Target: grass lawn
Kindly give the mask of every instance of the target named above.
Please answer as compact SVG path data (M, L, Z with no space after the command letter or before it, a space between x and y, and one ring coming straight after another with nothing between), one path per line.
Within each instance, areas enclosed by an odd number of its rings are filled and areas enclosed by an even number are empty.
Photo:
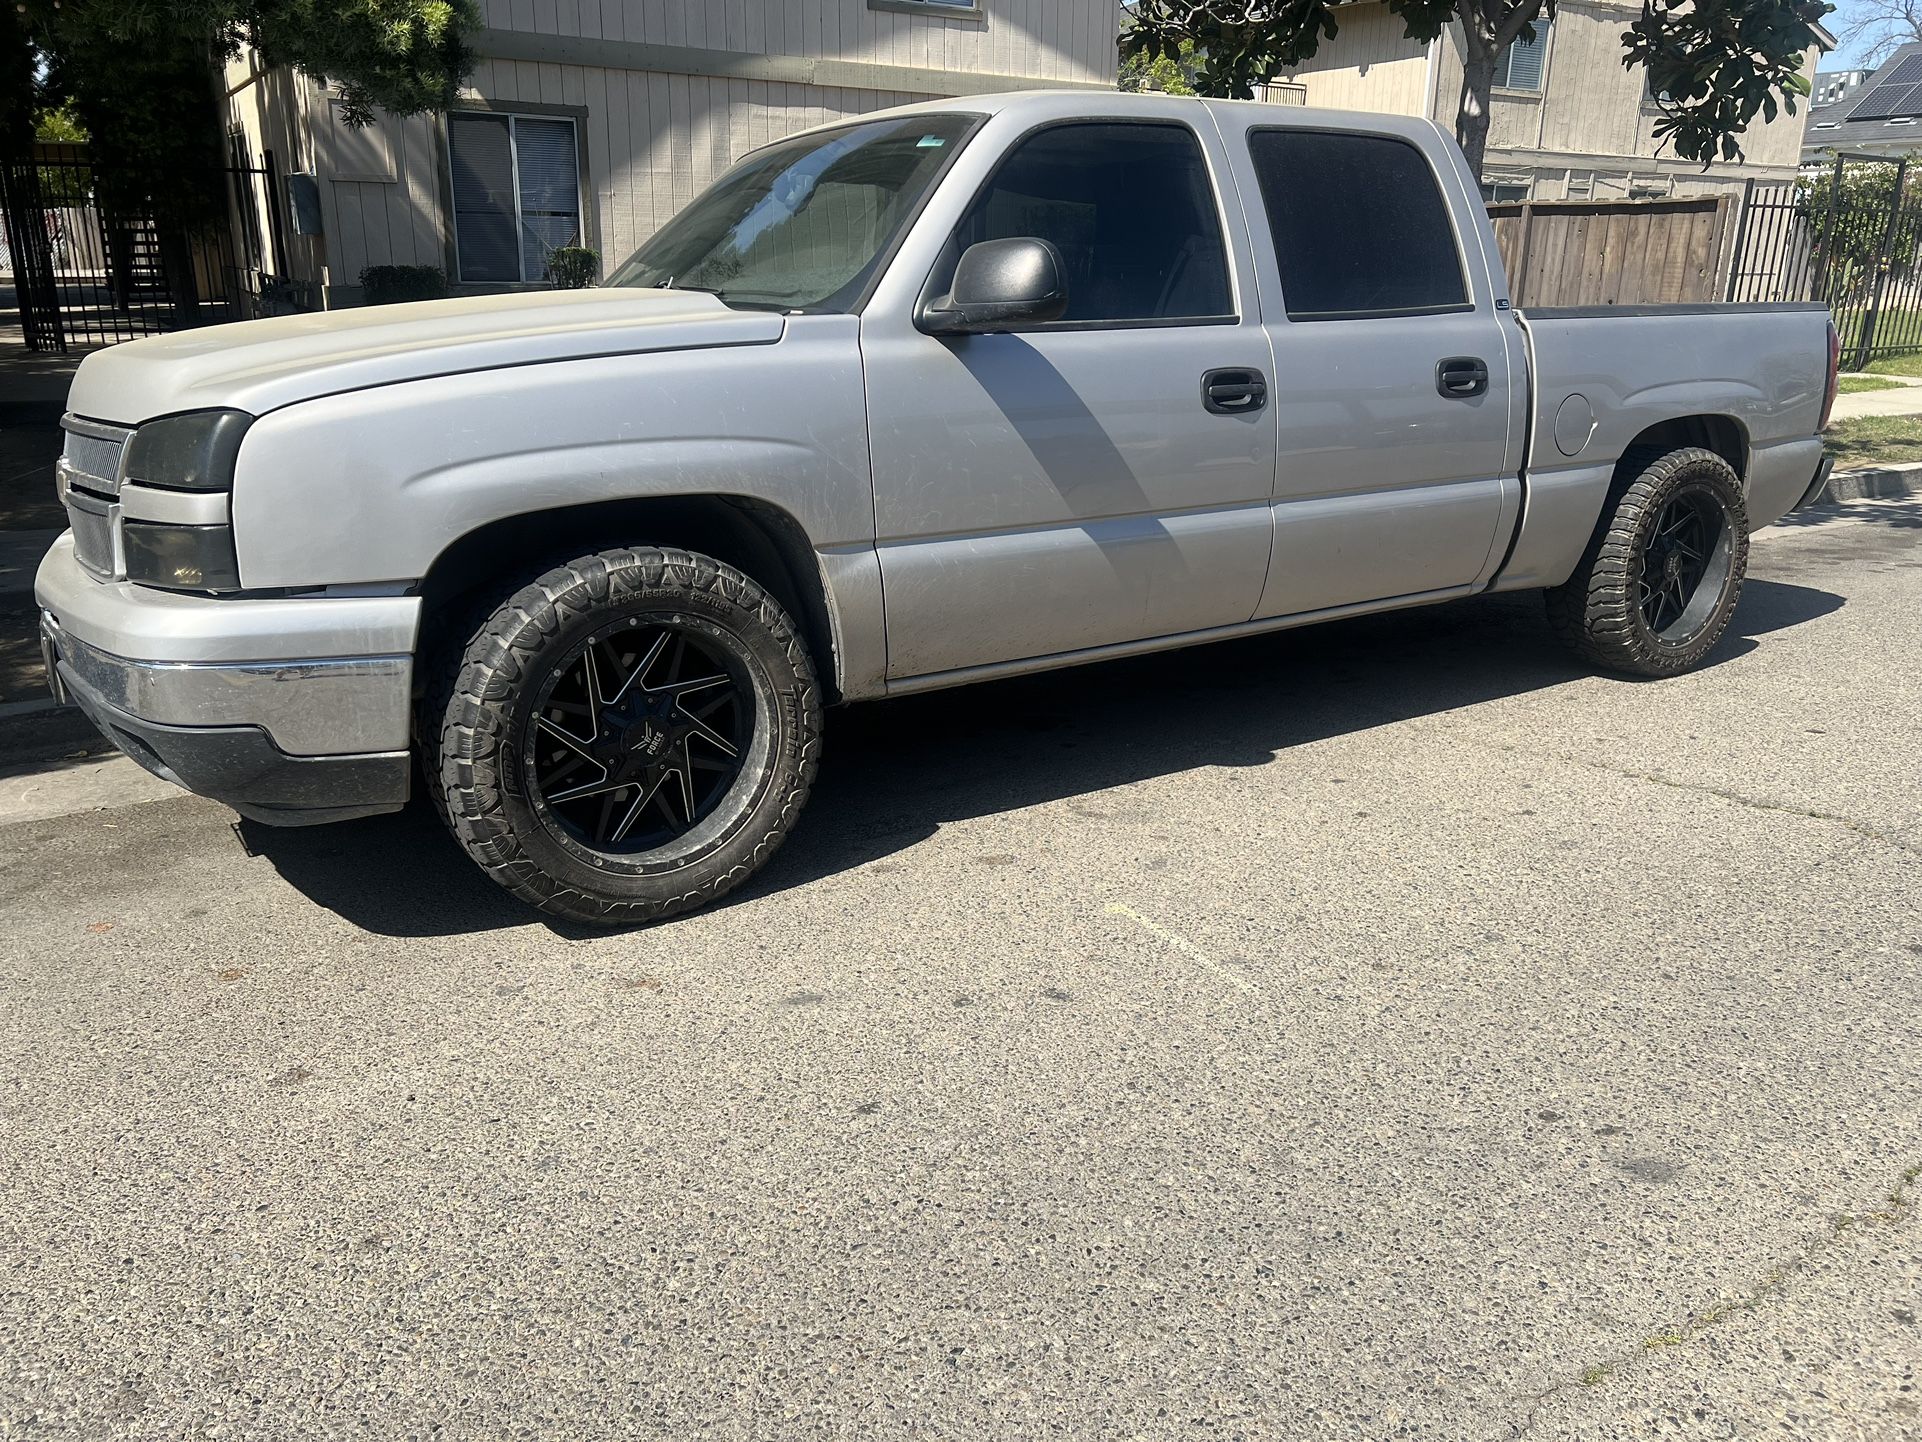
M1922 353L1911 353L1873 361L1868 365L1867 370L1878 373L1911 376L1922 376Z
M1888 416L1850 419L1833 423L1824 436L1826 453L1834 457L1836 470L1844 470L1882 464L1922 461L1922 416Z
M1839 394L1851 394L1904 388L1901 382L1873 375L1853 375L1842 377L1839 382Z

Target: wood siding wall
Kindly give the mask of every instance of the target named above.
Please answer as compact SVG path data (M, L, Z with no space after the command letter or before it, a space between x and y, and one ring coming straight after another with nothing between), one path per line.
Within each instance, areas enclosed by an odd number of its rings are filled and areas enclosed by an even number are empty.
M569 66L485 61L474 77L476 90L499 107L524 102L582 108L588 159L588 181L597 213L598 247L611 268L690 201L738 155L800 129L928 97L915 94Z
M1336 17L1340 27L1336 40L1323 42L1317 55L1281 77L1303 88L1308 106L1419 116L1427 106L1427 47L1406 38L1403 23L1382 4L1342 6Z
M925 14L871 8L865 0L593 0L483 0L484 23L490 28L523 33L586 37L767 55L784 55L1068 81L1114 82L1120 19L1119 0L984 0L981 19L930 6Z
M588 238L612 268L745 151L802 128L968 88L961 77L1007 76L1016 84L1113 84L1120 19L1118 0L983 0L982 16L873 9L863 0L484 0L483 56L491 35L558 37L587 58L604 42L680 47L695 59L704 53L831 60L836 77L858 76L861 67L894 67L923 72L928 89L881 88L891 72L876 69L874 88L624 68L619 65L482 58L462 91L466 101L504 110L519 105L563 108L574 116L585 145L584 201ZM446 200L445 121L439 117L377 117L378 137L343 137L325 91L288 70L263 73L244 55L228 66L230 122L245 131L256 153L271 145L283 171L314 169L319 176L325 236L320 243L298 243L294 277L322 282L336 292L355 286L365 266L396 263L452 267ZM392 179L367 177L369 154L392 156Z
M1516 306L1700 303L1722 299L1732 206L1726 197L1704 197L1648 202L1495 204L1488 208Z
M1753 126L1742 139L1746 157L1738 164L1717 164L1706 172L1663 151L1652 131L1659 114L1647 99L1644 72L1624 68L1621 35L1639 7L1616 0L1562 0L1551 23L1542 92L1498 91L1492 96L1487 173L1549 181L1559 199L1561 175L1619 176L1625 189L1629 176L1660 180L1680 193L1738 189L1749 176L1792 173L1798 162L1807 109ZM1382 5L1364 1L1338 8L1339 34L1287 78L1305 87L1308 105L1402 114L1428 114L1445 128L1453 130L1463 69L1460 30L1454 27L1436 50L1432 93L1429 87L1428 47L1405 36L1403 24ZM1812 75L1818 55L1811 50L1803 73Z
M1622 33L1640 11L1637 5L1576 0L1558 5L1550 29L1542 95L1497 91L1491 102L1489 148L1654 159L1661 149L1652 129L1660 114L1647 96L1645 71L1623 67ZM1745 169L1797 166L1807 109L1803 104L1796 115L1754 125L1742 138ZM1451 29L1448 42L1441 47L1435 119L1452 126L1462 73L1459 32ZM1817 56L1813 50L1805 60L1804 74L1812 75Z

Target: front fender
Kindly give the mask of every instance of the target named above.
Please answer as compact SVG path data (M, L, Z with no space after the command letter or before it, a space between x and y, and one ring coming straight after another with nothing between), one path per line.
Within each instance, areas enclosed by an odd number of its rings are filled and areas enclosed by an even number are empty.
M292 405L260 417L248 431L237 464L232 510L242 582L249 590L416 581L452 540L491 522L557 507L652 496L727 494L758 498L795 516L817 551L873 542L864 403L855 320L837 316L798 318L779 344L604 357L473 372L338 394Z

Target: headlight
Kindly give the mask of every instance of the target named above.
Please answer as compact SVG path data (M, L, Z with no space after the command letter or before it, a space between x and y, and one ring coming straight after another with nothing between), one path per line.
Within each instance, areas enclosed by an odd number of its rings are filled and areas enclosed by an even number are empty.
M176 489L221 491L231 489L238 449L252 416L236 410L209 410L166 417L139 425L128 442L123 479L145 485Z
M225 525L202 526L136 521L122 521L122 541L127 579L136 583L169 589L203 591L236 590L240 588L233 532Z

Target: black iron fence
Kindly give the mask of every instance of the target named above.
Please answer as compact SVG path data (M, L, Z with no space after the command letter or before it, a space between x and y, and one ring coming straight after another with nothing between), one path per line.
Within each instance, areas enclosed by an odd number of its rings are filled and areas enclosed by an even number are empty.
M1922 166L1912 167L1906 158L1839 156L1821 170L1790 182L1749 182L1744 195L1740 226L1731 258L1726 298L1732 301L1820 301L1831 307L1841 339L1844 368L1860 369L1872 360L1922 350L1922 183Z
M257 315L263 286L285 270L280 203L270 153L261 165L238 163L203 178L224 213L196 226L165 220L150 207L115 201L114 196L139 193L97 168L80 145L38 145L27 155L0 160L0 205L25 342L30 349L58 351Z

